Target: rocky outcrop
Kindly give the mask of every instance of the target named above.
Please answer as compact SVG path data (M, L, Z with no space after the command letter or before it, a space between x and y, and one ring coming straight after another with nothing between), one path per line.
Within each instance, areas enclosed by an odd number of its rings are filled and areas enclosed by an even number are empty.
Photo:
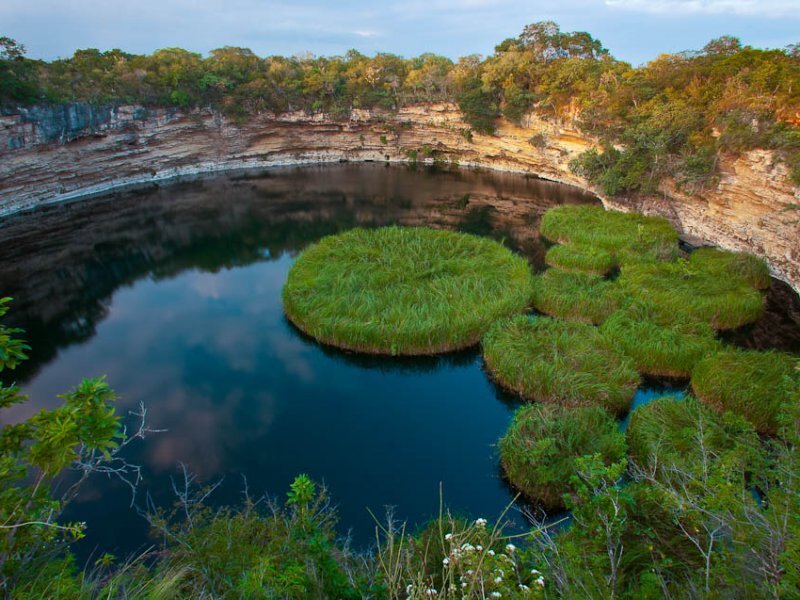
M221 170L335 161L434 161L527 173L589 189L592 185L569 171L569 160L597 143L569 126L530 115L521 126L502 121L493 137L470 133L457 108L449 103L408 106L395 113L355 111L347 122L301 113L259 115L244 122L235 122L207 109L188 113L128 106L97 110L78 106L41 109L0 117L0 215L49 203L64 201L114 188ZM800 189L791 186L784 167L767 151L754 151L734 159L722 160L719 183L689 194L667 181L658 196L602 198L607 207L667 216L682 233L724 248L751 251L767 259L774 274L800 292Z

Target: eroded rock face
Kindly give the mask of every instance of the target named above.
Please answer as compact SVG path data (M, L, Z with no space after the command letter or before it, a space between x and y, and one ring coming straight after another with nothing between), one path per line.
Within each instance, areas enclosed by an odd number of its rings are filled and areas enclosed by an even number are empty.
M501 121L495 136L464 135L468 128L453 104L429 104L406 107L395 113L355 110L348 121L337 121L320 114L260 115L240 124L208 109L185 113L131 106L92 110L78 105L0 116L0 215L54 202L58 202L118 187L219 170L347 160L393 161L432 160L532 174L592 190L591 184L569 171L569 161L597 142L566 125L529 115L521 126ZM800 292L800 189L789 184L784 165L776 164L772 153L760 150L722 162L719 184L689 194L667 181L658 196L603 198L607 207L664 215L682 232L724 248L754 252L767 260L774 274Z

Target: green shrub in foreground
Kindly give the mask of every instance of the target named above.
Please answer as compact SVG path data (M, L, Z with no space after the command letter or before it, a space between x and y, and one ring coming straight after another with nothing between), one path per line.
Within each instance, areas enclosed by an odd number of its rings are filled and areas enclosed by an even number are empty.
M502 385L528 399L571 407L584 406L601 406L613 414L620 415L627 411L639 383L639 378L629 359L620 354L596 328L587 324L544 318L532 318L522 315L498 321L483 338L483 354L488 372Z
M625 455L625 441L616 422L606 411L599 407L566 408L561 406L536 404L518 409L509 430L499 442L500 462L511 484L529 499L539 502L549 509L562 508L564 504L563 496L572 491L571 478L576 474L574 461L579 456L599 454L607 464L621 461Z
M374 230L357 229L325 238L302 253L290 272L283 293L284 308L288 318L303 331L322 342L348 349L377 354L431 354L467 347L477 343L494 320L525 310L530 300L532 278L526 261L495 241L466 234L422 228L387 227Z
M618 281L620 286L636 300L651 302L663 321L687 319L709 323L717 330L734 329L757 320L762 316L764 308L763 295L751 285L747 276L733 276L726 261L705 260L703 254L699 259L679 260L674 263L641 264L624 267Z
M556 245L549 249L545 257L545 261L548 266L571 272L579 272L601 276L608 274L615 267L615 258L608 252L598 247L580 244Z
M690 320L676 320L668 325L659 318L658 311L652 303L636 303L612 314L601 327L601 331L625 354L632 359L637 370L641 373L655 376L670 377L689 377L696 363L703 358L719 351L722 344L715 338L715 332L710 325Z
M700 400L719 411L730 411L747 419L759 433L774 434L779 432L782 416L793 406L800 404L800 357L774 351L728 350L709 357L699 362L693 370L691 379L692 387Z
M625 297L624 290L613 281L606 280L599 276L582 273L574 273L551 268L534 279L533 306L539 311L551 316L594 324L600 324L624 304Z
M552 242L563 244L579 244L604 250L612 254L620 264L636 263L642 261L671 260L678 255L678 234L666 219L659 217L650 217L635 213L626 213L605 210L602 206L592 205L563 205L548 210L543 216L540 227L540 234Z
M741 426L745 423L734 418L727 420L691 396L680 398L666 396L655 400L633 411L626 433L629 454L636 465L659 478L667 480L694 475L699 476L703 468L710 461L736 450L738 445L743 450L741 458L746 459L746 449L758 443L752 434L752 430Z

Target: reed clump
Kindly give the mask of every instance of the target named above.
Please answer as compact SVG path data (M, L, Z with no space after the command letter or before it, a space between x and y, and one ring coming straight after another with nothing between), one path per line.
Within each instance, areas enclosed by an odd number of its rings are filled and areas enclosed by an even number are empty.
M639 302L613 313L601 326L601 331L626 355L631 358L637 371L643 374L659 377L689 378L693 368L704 357L717 353L722 347L721 342L716 339L714 330L709 324L688 319L664 319L655 305L651 302Z
M576 244L593 247L604 250L613 256L618 265L651 261L672 260L678 256L678 234L667 220L661 217L650 217L635 213L624 213L616 211L607 211L603 207L594 205L563 205L547 211L541 220L540 233L547 239L558 244Z
M565 244L563 245L556 245L549 249L545 257L545 261L548 266L559 269L563 271L584 273L603 277L613 270L616 265L616 260L610 252L596 246L580 244Z
M572 491L571 478L576 474L575 459L587 455L599 455L607 465L621 461L625 455L625 440L616 422L606 411L599 407L567 408L555 405L537 405L522 407L517 411L507 432L499 442L500 461L508 481L528 499L539 503L548 509L564 508L564 496Z
M290 271L283 293L284 310L289 320L307 334L324 343L359 352L398 355L427 355L463 348L476 344L494 321L525 310L530 302L532 278L527 262L497 242L467 234L423 228L386 227L372 230L354 229L341 234L327 237L304 251Z
M635 465L662 480L666 481L684 478L687 474L700 475L699 471L710 463L723 457L733 458L733 452L737 450L738 460L747 460L747 448L758 443L753 430L737 419L726 419L691 396L681 398L666 396L655 400L633 411L626 433L628 452Z
M595 324L600 324L624 304L626 295L623 289L614 281L607 280L599 276L582 273L574 273L551 268L534 279L533 305L536 310L554 317Z
M547 318L519 315L496 322L483 338L483 356L489 374L502 385L529 400L551 403L569 407L588 406L601 406L614 415L623 415L628 409L640 380L629 359L616 350L606 337L591 325Z
M698 255L694 254L688 260L680 259L672 263L656 263L632 265L624 268L618 280L619 284L633 299L651 302L663 320L688 319L708 323L717 330L734 329L757 320L762 316L764 308L763 294L752 285L753 277L744 274L736 275L732 269L730 259L717 259L707 251Z
M794 413L800 403L800 357L775 351L762 351L730 349L700 361L693 370L691 380L693 390L701 401L721 412L730 411L743 417L751 423L759 433L774 435L779 433L785 417Z

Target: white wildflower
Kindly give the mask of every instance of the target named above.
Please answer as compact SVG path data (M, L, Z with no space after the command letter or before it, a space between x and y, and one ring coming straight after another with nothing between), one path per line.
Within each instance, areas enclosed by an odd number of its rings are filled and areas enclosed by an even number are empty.
M449 541L450 540L452 539L453 535L452 533L447 533L445 536L445 540Z
M539 575L540 573L541 572L536 569L531 569L530 573L533 575Z
M442 562L445 567L447 567L448 566L450 562L449 558L444 558Z
M541 576L535 580L535 583L540 586L544 586L544 580Z
M487 524L487 520L483 518L477 518L474 524L480 527L485 527Z
M490 549L489 551L488 549L488 554L491 556L495 556L495 551Z
M512 553L513 554L517 547L512 544L508 544L505 548L508 553Z
M494 583L498 584L502 583L502 577L499 576L494 579Z
M521 591L529 591L530 589L527 585L523 584L519 584L519 586L518 586Z
M502 594L500 592L496 591L494 592L493 592L489 595L493 598L498 598L502 597Z

